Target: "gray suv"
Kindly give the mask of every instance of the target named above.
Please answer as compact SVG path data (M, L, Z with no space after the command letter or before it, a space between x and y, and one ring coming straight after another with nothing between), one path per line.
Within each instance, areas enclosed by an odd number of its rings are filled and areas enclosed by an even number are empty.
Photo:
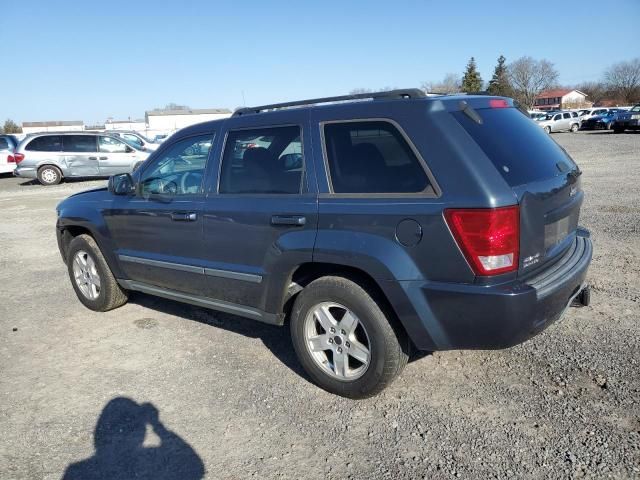
M589 303L586 275L592 252L589 233L578 225L583 196L580 170L567 153L507 99L487 96L447 96L426 98L419 89L318 99L241 109L230 118L193 125L177 132L131 174L113 175L106 187L74 195L58 204L57 239L74 290L85 307L102 312L124 305L131 290L218 310L276 325L289 325L294 350L310 378L328 391L356 399L378 393L402 371L411 350L502 349L527 340L559 319L572 302Z
M17 166L13 172L15 176L27 178L37 178L42 185L52 185L60 183L64 177L79 177L106 176L133 171L134 167L145 160L150 153L140 150L116 137L104 134L74 132L72 133L45 133L28 136L18 145L13 156Z

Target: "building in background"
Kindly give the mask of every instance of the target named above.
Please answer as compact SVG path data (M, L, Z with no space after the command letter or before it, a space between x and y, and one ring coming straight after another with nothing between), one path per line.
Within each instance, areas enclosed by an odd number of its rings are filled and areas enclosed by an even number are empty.
M534 105L536 109L543 110L555 110L568 109L589 108L594 104L586 99L587 95L584 93L574 89L555 89L543 92L537 96Z
M187 109L171 110L157 109L145 112L145 117L147 129L147 136L152 136L158 134L172 133L182 128L198 123L226 118L230 117L232 113L229 109L221 108L214 108L210 109Z
M84 121L42 121L40 122L22 122L22 133L25 134L43 132L66 131L84 131Z
M136 131L141 133L145 133L147 129L146 121L144 119L130 120L115 120L109 119L105 122L104 129L107 130L131 130Z

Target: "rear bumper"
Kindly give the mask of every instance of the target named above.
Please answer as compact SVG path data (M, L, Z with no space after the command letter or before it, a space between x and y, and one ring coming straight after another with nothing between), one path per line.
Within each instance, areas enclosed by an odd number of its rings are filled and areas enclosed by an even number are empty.
M425 350L474 349L502 349L521 343L534 336L559 319L585 286L585 279L592 255L592 245L587 230L580 230L573 245L557 262L531 278L493 286L449 284L426 282L417 285L413 282L400 282L413 308L405 308L405 313L415 312L415 316L411 318L398 314L417 348Z
M20 177L23 178L37 178L37 168L35 167L23 167L17 166L13 171L14 176Z

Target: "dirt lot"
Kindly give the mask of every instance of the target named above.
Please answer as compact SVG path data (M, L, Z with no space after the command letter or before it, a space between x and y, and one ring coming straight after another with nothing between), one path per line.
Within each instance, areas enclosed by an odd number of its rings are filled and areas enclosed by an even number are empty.
M595 252L589 276L593 288L592 307L569 310L564 319L530 342L505 351L470 351L437 353L412 360L399 380L377 398L356 402L329 395L311 384L298 367L287 330L139 294L124 307L105 314L92 313L77 302L57 250L54 231L55 204L66 196L105 181L75 182L52 187L25 184L24 180L0 177L0 479L58 479L72 463L83 462L69 470L69 478L132 478L123 469L135 472L138 478L361 478L640 478L640 134L594 133L553 135L581 165L586 198L581 223L592 230Z

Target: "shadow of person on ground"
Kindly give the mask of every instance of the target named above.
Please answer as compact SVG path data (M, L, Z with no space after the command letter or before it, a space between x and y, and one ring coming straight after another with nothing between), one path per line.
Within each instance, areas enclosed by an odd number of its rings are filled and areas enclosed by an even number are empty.
M128 398L118 397L108 402L101 414L95 427L94 436L95 454L91 458L69 465L64 473L63 480L108 480L150 479L161 480L169 479L194 480L203 478L205 472L203 462L191 446L177 435L166 428L159 419L158 410L151 403L139 404ZM159 446L143 446L147 429L148 424L160 440Z

